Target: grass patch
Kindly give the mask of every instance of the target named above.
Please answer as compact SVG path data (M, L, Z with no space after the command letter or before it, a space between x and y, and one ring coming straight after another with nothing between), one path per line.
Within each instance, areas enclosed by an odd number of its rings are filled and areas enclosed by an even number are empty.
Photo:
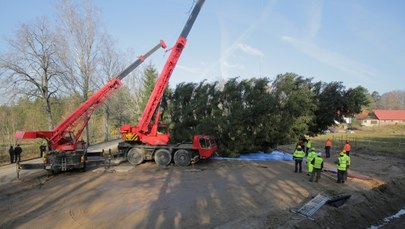
M405 156L405 125L390 125L392 126L368 127L362 127L355 130L354 133L347 133L343 132L339 133L329 133L324 135L320 135L313 139L314 145L319 149L323 151L325 139L329 138L333 141L333 152L342 150L344 144L346 140L350 141L352 147L352 151L361 150L369 150L374 152L394 154L400 156Z

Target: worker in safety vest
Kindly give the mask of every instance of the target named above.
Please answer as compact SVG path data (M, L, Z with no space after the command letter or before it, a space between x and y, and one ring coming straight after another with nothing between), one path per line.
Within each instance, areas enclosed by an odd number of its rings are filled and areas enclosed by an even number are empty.
M341 152L340 151L340 156L338 157L337 164L337 183L344 183L344 179L346 171L347 162L347 158L345 157L345 153Z
M313 178L316 173L316 177L315 182L318 182L319 178L320 179L322 168L323 170L323 163L324 161L322 157L320 151L312 161L311 163L313 166L313 173L312 173L309 181L312 182L313 182Z
M307 139L305 153L306 157L307 156L309 151L312 147L312 143L310 139Z
M306 175L310 176L313 170L313 164L311 163L313 159L317 156L317 153L315 152L315 148L311 148L308 154L306 160L307 158L308 174Z
M328 138L325 142L325 152L326 158L330 158L330 151L332 147L332 141Z
M346 170L344 178L344 181L347 181L348 171L351 163L351 159L349 155L344 151L342 151L344 154L345 159L346 157Z
M346 141L344 145L343 149L346 153L349 157L349 155L351 150L351 146L349 142L349 140L346 140Z
M297 173L297 170L300 174L302 171L302 163L303 159L305 156L305 152L303 151L301 146L297 146L297 147L293 154L293 157L295 161L295 173Z

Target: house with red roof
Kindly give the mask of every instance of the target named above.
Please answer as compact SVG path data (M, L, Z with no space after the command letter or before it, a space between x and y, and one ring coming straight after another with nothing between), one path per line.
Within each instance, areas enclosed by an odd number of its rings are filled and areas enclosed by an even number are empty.
M373 114L370 118L362 120L362 125L366 126L383 125L401 124L405 124L405 110L375 110L374 109Z

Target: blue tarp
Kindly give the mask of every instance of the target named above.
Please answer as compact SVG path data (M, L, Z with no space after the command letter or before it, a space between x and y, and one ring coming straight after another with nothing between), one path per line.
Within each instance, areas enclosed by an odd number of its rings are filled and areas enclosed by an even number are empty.
M293 158L291 154L279 151L273 151L270 153L259 152L255 153L243 154L238 158L217 157L212 157L212 159L217 160L232 160L251 161L262 161L279 160L283 160L288 161L293 160Z

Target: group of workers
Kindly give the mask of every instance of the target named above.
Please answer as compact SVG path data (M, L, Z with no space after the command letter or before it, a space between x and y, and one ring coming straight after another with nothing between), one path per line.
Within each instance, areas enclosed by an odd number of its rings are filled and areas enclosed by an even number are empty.
M10 161L11 164L16 163L21 161L21 154L23 151L20 145L18 143L15 148L13 145L10 145L9 151ZM44 154L46 151L46 147L45 143L42 143L39 148L40 150L40 157L42 158Z
M324 161L322 157L322 153L320 152L317 153L314 147L312 147L312 143L309 138L304 145L301 141L297 146L293 154L293 158L295 162L295 173L302 173L302 163L305 157L306 158L308 169L308 176L310 176L309 182L313 182L315 176L315 183L320 179ZM347 179L347 172L349 168L351 163L350 156L351 147L349 142L347 139L340 154L336 161L337 167L337 183L344 183ZM332 141L328 138L325 143L325 150L326 158L330 158L330 152L332 145Z
M22 149L18 143L17 145L14 149L13 145L10 145L9 151L10 161L11 164L16 163L21 161L21 154L23 150Z

